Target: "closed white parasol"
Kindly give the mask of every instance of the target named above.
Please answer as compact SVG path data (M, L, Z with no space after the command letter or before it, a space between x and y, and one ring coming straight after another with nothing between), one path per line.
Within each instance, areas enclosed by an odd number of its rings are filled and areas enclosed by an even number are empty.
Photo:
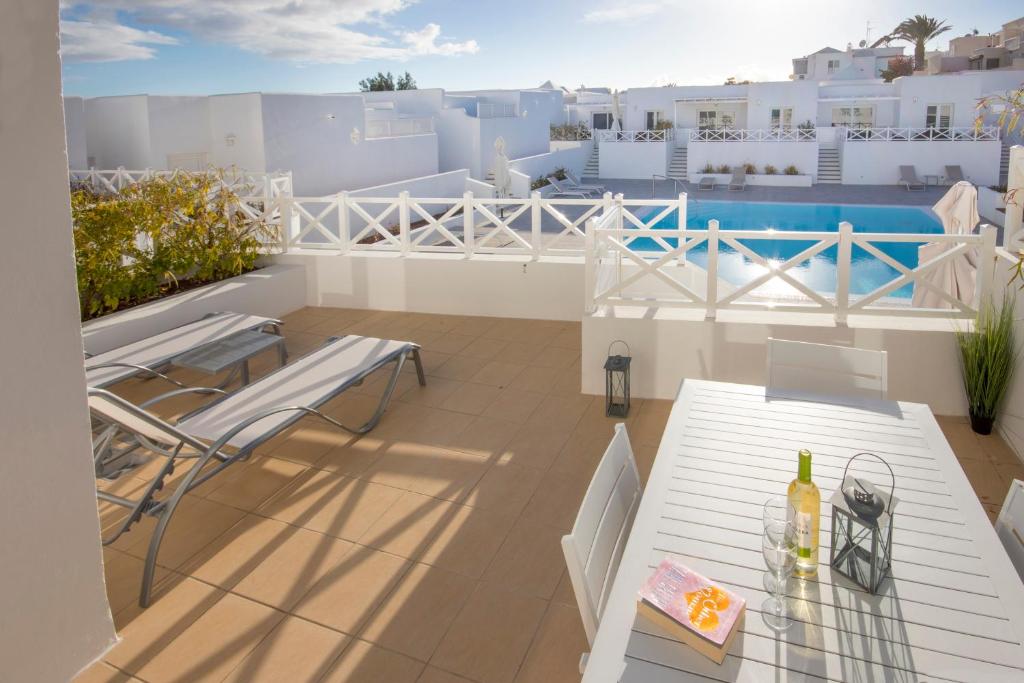
M509 162L505 149L506 144L503 138L499 136L495 141L494 145L496 153L494 158L493 177L493 184L496 190L497 196L502 198L508 197L511 189L511 176Z
M617 90L613 93L612 100L613 120L614 118L612 129L618 131L623 131L622 118L622 114L620 98L620 94Z
M922 285L921 280L968 305L974 302L978 258L977 249L971 249L952 259L944 261L922 275L914 287L912 302L915 307L930 308L952 308L952 304L929 287ZM970 182L960 181L952 186L948 192L933 206L933 210L943 224L945 234L971 234L980 220L977 205L977 190ZM918 247L918 263L923 265L957 246L948 244L926 244Z

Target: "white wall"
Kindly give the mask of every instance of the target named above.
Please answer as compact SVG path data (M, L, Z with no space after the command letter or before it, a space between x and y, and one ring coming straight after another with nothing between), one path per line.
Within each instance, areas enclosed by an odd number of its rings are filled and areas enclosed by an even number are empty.
M670 120L676 120L676 100L689 98L712 97L746 97L749 85L736 86L690 86L666 87L630 88L626 94L623 114L625 119L625 130L641 130L646 128L645 111L661 111L664 117ZM676 126L682 128L696 128L696 105L689 103L679 105L682 118L676 122ZM700 104L699 108L713 108L737 111L746 107L741 103L729 102L714 104ZM742 122L738 122L736 127L742 127Z
M979 185L992 185L997 182L1001 149L999 140L986 141L912 141L900 142L846 141L842 148L842 180L844 184L871 184L888 185L898 183L900 165L914 165L919 179L926 174L945 175L945 165L959 164L968 180Z
M771 125L771 108L791 107L793 111L792 126L796 127L808 119L814 123L817 119L818 101L818 83L810 81L793 81L791 82L778 82L756 83L748 86L748 96L746 128L753 129L769 129Z
M0 105L3 113L0 128L0 202L3 206L4 249L0 253L0 313L7 333L0 337L0 433L4 438L0 457L0 554L0 678L13 682L64 683L115 643L114 628L105 594L76 288L58 49L58 3L18 0L5 4L5 20L0 25Z
M689 141L687 151L687 168L690 181L696 182L700 177L706 164L710 163L716 167L726 164L734 168L748 162L755 164L760 174L766 164L774 165L779 173L787 166L791 164L796 166L800 174L817 176L818 146L817 141L805 141L787 142L777 141L755 142L699 142Z
M592 153L594 141L558 142L558 147L547 153L511 160L510 167L514 170L521 172L533 180L549 175L557 169L562 168L570 170L579 177Z
M435 128L438 138L438 171L445 172L465 168L469 169L471 177L481 179L479 143L479 119L469 115L464 108L456 107L442 110L440 117L435 121Z
M599 177L615 179L651 179L653 174L666 175L667 166L672 147L668 142L600 142Z
M899 127L921 127L925 125L927 106L933 104L954 103L952 126L958 127L972 127L977 113L975 107L979 98L989 93L1019 87L1024 79L1024 70L997 70L993 71L974 71L926 76L903 77L894 81L899 85L900 97L900 112Z
M181 154L202 154L208 159L210 147L209 98L196 96L148 96L148 107L150 142L150 159L147 167L158 169L170 169L168 156Z
M534 114L527 109L526 116L489 118L479 119L480 178L484 178L493 169L494 159L496 154L494 144L498 137L502 137L506 144L506 154L509 159L516 159L550 152L550 124L542 114Z
M211 96L209 100L209 147L210 163L219 168L235 167L249 171L262 172L267 170L264 149L261 97L260 93L246 93ZM270 168L270 171L287 169Z
M438 117L444 105L444 90L439 88L402 91L385 91L360 93L367 104L381 102L392 102L395 107L394 111L401 116L430 117Z
M63 98L63 104L66 133L66 143L70 169L80 170L88 168L86 141L86 127L84 101L81 97L68 96Z
M85 100L87 154L94 159L95 168L112 169L122 166L134 170L146 168L151 160L149 122L147 97L143 95L92 98Z

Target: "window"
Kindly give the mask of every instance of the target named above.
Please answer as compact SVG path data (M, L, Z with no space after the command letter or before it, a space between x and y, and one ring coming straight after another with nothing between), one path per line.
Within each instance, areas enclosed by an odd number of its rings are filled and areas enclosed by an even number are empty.
M832 111L832 126L843 126L853 128L870 128L873 124L873 107L835 107Z
M987 58L985 61L985 70L998 69L1000 65L1000 59L997 57L993 58Z
M946 104L928 105L926 111L926 117L925 124L926 128L946 129L950 128L952 120L953 108L953 104Z
M791 107L777 107L770 110L770 127L774 130L790 130L792 127L793 111Z
M717 129L717 111L713 110L702 110L698 112L698 129L704 130L709 129Z
M659 111L647 111L645 116L646 128L648 130L655 130L658 124L662 119L662 113Z
M605 112L593 113L593 124L592 128L595 130L607 130L612 128L612 122L613 118L611 113Z
M836 59L830 59L827 63L827 70L829 74L834 73L839 70L840 60Z

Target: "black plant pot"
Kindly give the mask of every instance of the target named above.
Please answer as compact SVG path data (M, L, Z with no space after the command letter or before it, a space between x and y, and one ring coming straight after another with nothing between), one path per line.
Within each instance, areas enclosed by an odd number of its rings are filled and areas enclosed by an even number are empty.
M972 430L976 433L982 435L991 435L995 417L980 416L972 413L970 416Z

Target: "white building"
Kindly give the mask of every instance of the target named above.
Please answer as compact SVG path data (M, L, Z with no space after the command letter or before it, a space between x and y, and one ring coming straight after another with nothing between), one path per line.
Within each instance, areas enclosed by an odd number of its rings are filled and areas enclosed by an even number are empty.
M867 79L879 78L882 71L886 69L890 60L904 55L904 47L854 48L849 44L844 52L831 47L826 47L809 55L793 59L793 70L790 76L790 80L809 80L813 81Z
M970 33L950 40L947 51L938 51L929 55L927 62L927 71L932 74L969 70L1024 69L1024 16L1003 24L999 31L989 34Z

